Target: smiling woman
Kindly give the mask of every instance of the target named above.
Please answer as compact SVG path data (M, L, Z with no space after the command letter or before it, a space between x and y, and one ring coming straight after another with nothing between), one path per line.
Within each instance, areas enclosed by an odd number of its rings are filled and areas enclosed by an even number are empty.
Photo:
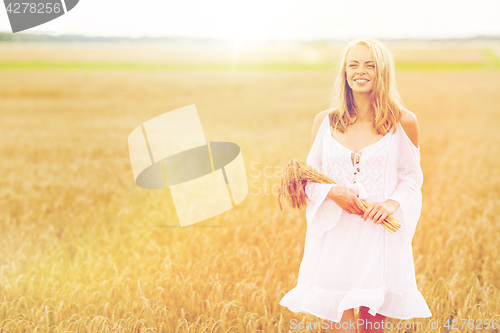
M396 89L393 60L388 50L379 41L364 39L351 42L344 51L335 87L332 108L319 113L314 121L311 140L312 146L306 162L333 180L336 184L323 184L308 182L305 189L308 198L306 212L307 226L306 241L297 286L286 294L279 303L292 311L309 313L331 322L328 332L383 332L392 322L386 322L387 317L407 319L432 315L416 284L411 243L421 211L423 174L420 165L420 148L418 144L418 123L415 115L403 107ZM401 229L393 235L379 224L391 214L401 223ZM370 204L366 208L361 202L361 198ZM359 309L358 319L355 318L354 309Z

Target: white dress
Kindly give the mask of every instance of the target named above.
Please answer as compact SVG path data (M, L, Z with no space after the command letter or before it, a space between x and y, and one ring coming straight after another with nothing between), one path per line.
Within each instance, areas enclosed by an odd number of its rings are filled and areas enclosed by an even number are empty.
M371 315L381 314L390 318L405 319L433 316L424 299L417 288L411 243L421 211L423 174L420 165L420 148L415 148L398 121L395 133L389 132L380 140L356 153L346 148L333 138L327 115L321 124L306 162L333 180L337 185L308 183L306 189L308 200L306 211L307 228L303 258L300 267L297 285L283 297L279 304L295 312L309 313L323 319L340 322L344 310L361 306L367 306ZM375 201L382 202L390 198L398 202L400 206L392 216L401 223L401 228L393 235L381 225L376 225L369 217L365 222L360 215L350 214L345 211L332 200L326 197L332 186L338 185L353 188L359 194L359 198L371 203Z

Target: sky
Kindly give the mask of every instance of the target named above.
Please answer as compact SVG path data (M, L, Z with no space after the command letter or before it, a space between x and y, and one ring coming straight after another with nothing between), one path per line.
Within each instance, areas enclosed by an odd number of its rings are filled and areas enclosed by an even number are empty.
M418 1L396 0L369 1L343 0L254 0L250 1L232 0L81 0L75 8L63 16L37 27L24 31L31 33L79 34L97 36L149 36L204 37L245 40L297 40L366 38L453 38L470 37L478 35L493 35L500 36L500 0L422 0ZM11 32L5 8L0 3L0 32Z

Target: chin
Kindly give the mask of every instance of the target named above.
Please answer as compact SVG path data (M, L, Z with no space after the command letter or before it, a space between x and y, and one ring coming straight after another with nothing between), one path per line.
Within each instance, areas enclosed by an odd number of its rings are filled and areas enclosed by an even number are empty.
M366 94L370 94L372 93L372 89L351 89L353 93Z

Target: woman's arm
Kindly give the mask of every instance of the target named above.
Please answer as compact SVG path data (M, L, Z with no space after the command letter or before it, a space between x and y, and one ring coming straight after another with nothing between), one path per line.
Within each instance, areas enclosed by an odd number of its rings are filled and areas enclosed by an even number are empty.
M340 218L342 209L331 200L325 200L331 188L339 186L335 184L322 184L308 181L305 187L307 198L306 216L308 228L307 236L313 239L319 238L328 230L334 227ZM323 146L324 140L322 140L327 133L329 126L325 118L329 110L318 113L314 121L311 137L312 143L306 162L310 166L322 172L324 171L323 164Z
M418 122L412 113L407 111L407 118L403 118L401 122L403 129L399 135L399 151L397 167L398 173L398 181L393 193L387 198L398 202L400 206L392 216L399 220L403 229L401 235L404 239L411 242L420 216L422 205L422 193L421 188L423 184L423 174L420 162L420 148L418 145Z
M416 149L420 149L418 144L419 140L419 127L417 118L414 113L408 110L403 110L404 112L401 118L400 122L408 138ZM412 176L404 174L405 178L401 179L401 185L405 185L411 190L416 190L417 185ZM401 188L397 188L389 200L397 202L400 207L401 203L407 193L402 191ZM407 170L411 172L415 170Z

